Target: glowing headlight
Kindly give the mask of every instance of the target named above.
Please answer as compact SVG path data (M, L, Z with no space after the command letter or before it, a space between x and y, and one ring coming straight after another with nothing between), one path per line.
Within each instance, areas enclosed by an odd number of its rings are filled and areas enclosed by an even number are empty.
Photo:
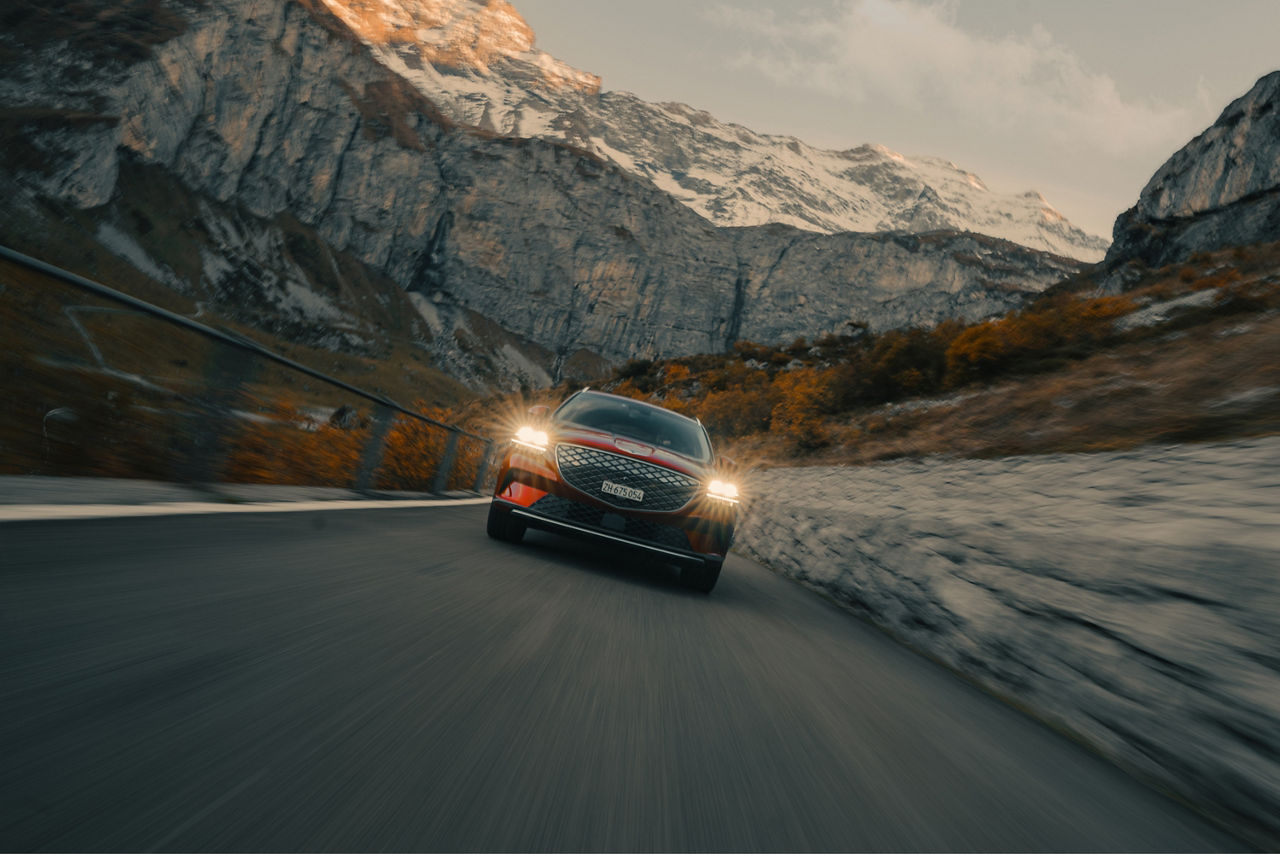
M707 491L708 496L712 498L731 503L738 503L739 491L735 484L717 479L712 481L708 484Z
M526 425L518 429L513 440L515 444L530 448L539 451L544 451L548 448L549 440L547 432Z

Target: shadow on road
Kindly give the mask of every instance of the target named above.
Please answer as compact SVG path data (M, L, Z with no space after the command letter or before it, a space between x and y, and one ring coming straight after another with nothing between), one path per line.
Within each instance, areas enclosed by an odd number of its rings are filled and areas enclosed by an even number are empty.
M559 567L588 572L652 590L678 595L706 599L707 595L682 587L679 581L680 567L647 556L530 529L521 545L505 547L536 555Z

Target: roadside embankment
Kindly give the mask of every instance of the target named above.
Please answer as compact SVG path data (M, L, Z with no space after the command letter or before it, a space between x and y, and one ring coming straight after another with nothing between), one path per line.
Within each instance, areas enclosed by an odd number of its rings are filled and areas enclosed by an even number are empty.
M777 571L831 596L912 646L1086 742L1102 753L1269 847L1280 843L1280 436L1218 444L1145 448L1133 452L900 462L862 467L780 468L756 472L749 486L753 496L736 547Z

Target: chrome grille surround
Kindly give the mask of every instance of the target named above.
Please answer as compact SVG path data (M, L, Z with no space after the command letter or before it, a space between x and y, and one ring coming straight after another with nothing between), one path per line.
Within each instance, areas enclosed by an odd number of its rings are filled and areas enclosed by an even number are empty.
M681 509L695 497L701 485L697 479L658 465L618 454L575 444L561 443L555 447L556 461L562 479L571 486L594 498L621 509L669 512ZM641 502L628 501L602 491L601 486L605 480L645 491Z

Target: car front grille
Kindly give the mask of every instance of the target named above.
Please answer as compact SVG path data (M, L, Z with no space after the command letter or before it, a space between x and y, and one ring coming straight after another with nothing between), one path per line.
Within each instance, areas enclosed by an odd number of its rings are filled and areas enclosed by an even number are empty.
M690 543L684 531L678 527L644 520L623 517L601 508L586 505L553 495L547 495L535 502L529 509L545 516L573 524L599 529L607 533L620 533L632 538L666 547L690 551ZM614 526L605 524L605 515L613 517Z
M562 479L577 489L595 498L620 508L665 512L677 510L687 504L696 495L700 484L696 479L657 465L617 454L578 445L560 444L556 446L556 458ZM602 488L604 481L643 491L643 500L634 501L606 493Z

